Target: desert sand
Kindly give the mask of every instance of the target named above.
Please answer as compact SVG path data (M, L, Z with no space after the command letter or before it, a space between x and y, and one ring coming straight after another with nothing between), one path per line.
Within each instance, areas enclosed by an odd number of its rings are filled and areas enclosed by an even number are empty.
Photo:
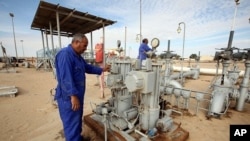
M17 73L0 73L0 86L15 86L18 88L18 92L15 97L5 96L0 96L0 141L64 141L61 121L59 117L58 110L56 106L52 104L52 97L50 92L57 85L52 71L47 71L43 69L37 70L34 68L27 68L23 66L15 67ZM198 114L194 115L194 110L190 110L190 115L175 116L174 121L181 123L181 127L189 132L189 136L188 141L229 141L229 128L230 124L250 124L250 103L245 103L244 111L239 112L231 108L228 111L229 114L225 115L220 118L216 118L206 119L206 110L199 110ZM94 86L97 80L95 75L87 75L87 86L85 98L84 115L90 114L92 110L91 109L90 102L98 104L107 100L111 95L109 89L105 87L105 99L100 99L99 96L100 90L98 86ZM185 88L200 91L206 91L213 77L210 75L200 75L198 80L187 79L185 83ZM105 139L98 137L92 132L90 128L84 126L84 134L90 137L94 141L100 141ZM215 68L215 63L201 63L200 67ZM195 109L194 105L190 105L190 109ZM244 64L242 64L240 69L244 70ZM179 62L173 65L180 65Z

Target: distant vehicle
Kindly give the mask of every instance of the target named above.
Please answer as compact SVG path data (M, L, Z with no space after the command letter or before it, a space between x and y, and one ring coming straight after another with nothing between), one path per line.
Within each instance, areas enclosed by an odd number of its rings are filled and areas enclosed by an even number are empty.
M16 57L10 57L10 62L14 63L18 62L17 61Z
M10 61L13 63L16 63L17 61L16 57L10 57ZM25 60L26 59L18 59L18 63L23 63Z

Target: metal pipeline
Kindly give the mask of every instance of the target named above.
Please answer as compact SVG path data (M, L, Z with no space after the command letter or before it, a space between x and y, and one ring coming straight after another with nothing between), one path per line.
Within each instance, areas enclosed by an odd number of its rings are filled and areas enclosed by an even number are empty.
M196 70L191 70L184 72L183 73L182 77L187 77L191 76L193 79L197 79L199 75L199 70L198 69ZM172 75L168 77L171 79L177 79L181 77L181 73L175 73L177 74L172 74Z
M191 70L192 71L188 71L183 73L183 77L187 77L192 76L193 80L194 79L196 78L194 77L197 73L197 71Z
M172 80L173 79L177 79L181 77L181 73L175 73L177 74L173 74L168 78Z
M136 134L137 133L146 138L148 138L148 136L140 131L136 129L134 130Z
M164 76L167 77L169 77L171 75L173 64L172 66L171 59L166 59L165 63L166 62L165 68L165 72Z
M205 75L216 75L216 69L202 68L200 68L200 74ZM173 70L176 71L181 71L181 68L179 67L175 67L174 65ZM240 77L243 77L245 72L246 71L241 71L239 74ZM183 71L189 71L190 69L191 68L185 67L183 67ZM218 72L220 75L222 73L222 69L219 69ZM175 77L177 76L172 76Z
M179 102L179 97L181 96L181 92L180 92L182 88L182 85L178 82L175 80L165 80L164 88L165 90L164 89L165 92L163 93L167 94L168 92L167 93L168 90L167 89L170 85L172 89L173 86L173 88L170 93L173 93L177 98L176 99L177 107Z
M248 93L248 85L249 81L250 65L250 60L247 60L245 63L245 74L242 82L240 86L240 95L237 101L236 110L239 111L243 111L245 101L247 97Z
M182 87L182 86L178 81L174 80L170 80L168 84L169 85L174 86L174 88L178 88L181 89Z
M156 108L158 107L159 99L160 92L159 88L160 84L160 72L162 65L160 64L156 64L154 65L153 66L153 70L155 73L155 77L156 75L155 79L156 77L155 82L154 97L154 101L152 106L154 107L152 108Z

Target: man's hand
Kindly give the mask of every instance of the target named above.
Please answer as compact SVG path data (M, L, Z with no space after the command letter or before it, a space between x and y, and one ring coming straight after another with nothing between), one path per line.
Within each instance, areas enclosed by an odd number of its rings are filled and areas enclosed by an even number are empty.
M109 65L105 65L104 69L103 67L103 72L110 71L111 66Z
M80 108L80 102L77 96L72 95L71 98L72 110L75 111L79 110Z
M149 51L145 53L150 57L152 56L153 52L154 51Z

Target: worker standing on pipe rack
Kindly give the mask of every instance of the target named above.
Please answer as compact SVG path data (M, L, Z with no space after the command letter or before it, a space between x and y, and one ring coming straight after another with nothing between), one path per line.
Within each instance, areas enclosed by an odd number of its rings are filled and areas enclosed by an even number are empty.
M100 41L100 42L96 44L95 49L95 61L96 65L97 65L102 68L104 67L103 64L104 66L103 62L104 50L103 38L101 36ZM105 98L104 91L104 73L100 74L102 75L97 75L97 83L94 85L100 86L100 92L101 90L100 98Z
M79 33L74 35L71 44L64 48L60 50L57 54L55 58L55 63L57 79L58 83L56 89L55 100L57 100L60 117L62 121L64 130L64 134L67 141L81 141L86 139L81 135L82 129L82 122L83 110L84 98L86 86L86 78L85 73L94 74L100 74L105 71L109 70L110 66L106 65L106 67L104 68L97 67L87 63L81 55L87 48L88 42L88 38L83 34Z
M153 51L152 50L148 45L148 39L146 38L145 37L142 41L142 42L139 48L139 53L138 58L140 61L140 65L142 66L143 65L142 61L145 60L146 60L147 56L147 54L145 54L149 51Z

